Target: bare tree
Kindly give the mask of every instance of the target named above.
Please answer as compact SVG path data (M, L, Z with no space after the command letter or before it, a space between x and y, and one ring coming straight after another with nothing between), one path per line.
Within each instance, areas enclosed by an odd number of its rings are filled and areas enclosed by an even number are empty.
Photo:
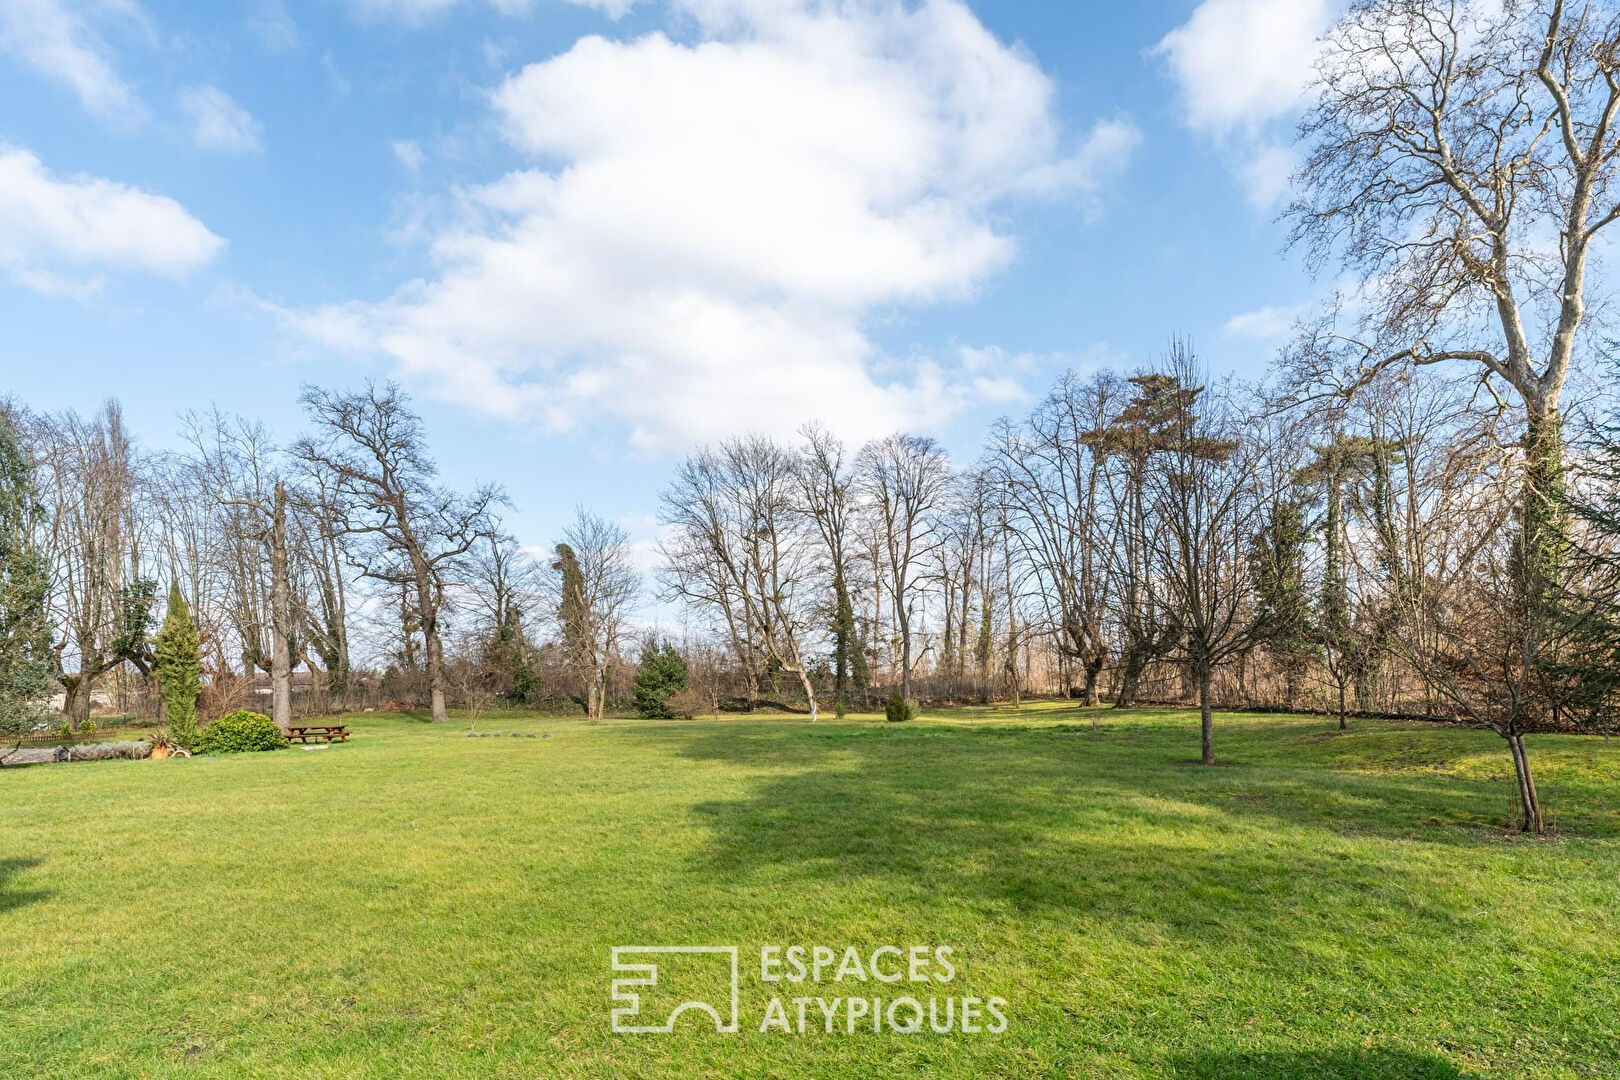
M1392 647L1419 670L1461 717L1490 729L1507 741L1514 766L1522 829L1540 834L1546 827L1525 744L1525 734L1546 716L1545 684L1539 659L1547 649L1546 635L1553 625L1532 611L1523 582L1515 580L1523 566L1499 528L1483 533L1490 540L1465 576L1396 595L1402 609L1404 633L1392 636Z
M64 716L73 723L88 721L96 680L125 661L141 656L154 590L141 565L140 529L134 497L141 465L117 403L109 401L97 418L86 420L73 413L35 419L33 442L43 450L41 491L46 495L51 526L47 543L52 575L52 618L66 632L55 647L58 673L65 689ZM77 672L66 671L69 653L77 665Z
M876 523L883 588L888 591L900 639L900 689L903 700L912 700L914 617L924 575L925 560L939 540L933 528L933 515L949 488L952 473L944 451L932 438L895 434L863 447L858 459L862 488Z
M853 520L858 508L855 474L846 460L844 444L825 429L814 425L804 428L805 446L797 462L799 497L820 538L823 556L822 572L828 583L835 707L840 718L846 710L852 686L864 690L868 682L867 669L855 613L853 572L854 552Z
M213 498L223 507L241 511L233 531L256 548L251 555L242 553L234 560L245 612L252 613L242 623L245 666L250 670L264 663L259 633L261 567L267 567L270 633L269 664L272 692L272 719L284 732L291 724L291 676L293 665L293 629L288 530L288 496L285 481L274 469L274 449L263 426L239 418L229 419L215 409L208 418L187 417L188 433L198 455L198 462Z
M309 466L331 475L339 518L338 533L371 541L360 553L365 576L406 589L423 637L432 722L447 722L440 619L448 588L461 580L463 557L488 529L489 511L505 497L497 488L487 485L464 497L435 482L436 468L427 453L421 422L396 383L349 393L307 387L301 399L318 433L299 440L292 452Z
M307 470L298 487L292 489L293 531L296 540L292 548L295 575L302 585L293 591L294 611L303 629L303 636L324 667L328 693L344 696L349 689L352 664L350 644L348 568L351 562L347 535L342 530L343 520L332 475L318 469Z
M1614 179L1620 140L1614 122L1620 104L1619 17L1603 3L1544 0L1359 0L1327 35L1313 107L1300 132L1310 151L1296 179L1302 192L1289 211L1294 236L1319 267L1330 258L1362 274L1359 329L1316 339L1349 346L1348 373L1316 367L1306 373L1348 392L1391 364L1471 363L1486 388L1497 378L1515 393L1525 409L1523 543L1532 579L1556 573L1558 496L1562 488L1560 400L1585 316L1590 255L1600 233L1620 217ZM1341 350L1330 348L1303 356L1336 356Z
M1110 600L1106 548L1109 540L1104 513L1106 454L1091 435L1115 422L1124 394L1118 379L1104 374L1083 383L1072 374L1065 375L1047 398L1019 425L1003 420L993 432L988 461L997 496L1004 502L1019 552L1035 577L1043 599L1049 601L1051 624L1063 652L1080 663L1084 677L1085 704L1097 705L1099 677L1110 655L1104 627Z
M1115 416L1082 436L1103 461L1104 515L1100 524L1109 537L1103 548L1112 620L1117 627L1119 659L1115 706L1122 709L1135 703L1139 682L1149 665L1167 652L1175 627L1165 619L1154 572L1149 483L1160 467L1159 457L1175 444L1187 405L1187 391L1174 374L1142 373L1127 380L1136 390Z
M663 500L662 520L673 532L664 549L668 594L723 622L744 665L763 660L798 678L810 708L812 724L819 718L819 705L807 660L806 643L813 632L811 584L817 563L817 534L797 508L803 495L801 465L792 451L760 435L723 441L717 450L704 450L686 460Z
M472 601L479 613L484 646L490 655L487 666L505 679L507 693L520 700L530 697L534 691L529 644L525 627L525 612L536 604L540 583L540 567L512 536L505 533L498 521L492 521L490 531L471 552Z
M1174 628L1172 654L1184 664L1197 686L1202 732L1202 764L1214 765L1211 682L1214 671L1229 659L1253 647L1264 627L1254 605L1254 566L1248 549L1263 507L1255 456L1263 449L1242 437L1242 425L1233 403L1221 392L1210 394L1188 345L1179 341L1173 344L1167 372L1176 381L1178 406L1166 445L1148 479L1150 568L1159 580L1166 616Z
M585 687L587 714L594 723L601 720L605 713L608 684L612 668L618 663L627 625L639 590L639 575L634 566L628 532L580 507L557 546L545 583L557 624L567 664Z
M985 469L976 467L954 476L934 517L938 543L932 547L930 577L939 593L941 617L934 626L939 641L936 686L947 694L955 693L969 669L970 641L974 596L977 591L982 606L987 602L981 573L986 549L991 541L990 517L999 510L992 495L994 486Z

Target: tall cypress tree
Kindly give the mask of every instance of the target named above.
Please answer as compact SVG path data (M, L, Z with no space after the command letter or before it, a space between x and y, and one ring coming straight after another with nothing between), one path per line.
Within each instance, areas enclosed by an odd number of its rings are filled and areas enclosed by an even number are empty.
M179 745L189 747L196 734L196 703L200 688L201 659L199 635L177 581L171 585L166 616L158 635L155 648L156 668L171 733Z
M1260 640L1284 677L1288 706L1296 706L1303 680L1314 654L1310 639L1310 606L1305 577L1305 547L1308 535L1303 508L1291 493L1284 493L1271 505L1270 513L1253 546L1255 569L1255 589L1265 623Z
M834 608L832 624L833 638L833 657L836 715L842 719L847 713L851 684L856 664L861 661L861 652L854 612L846 582L841 568L835 568L833 575ZM864 678L855 682L864 690Z
M47 610L48 578L45 558L39 544L39 528L45 512L33 484L31 463L10 417L0 411L0 736L17 742L37 722L56 685L50 660L51 634Z

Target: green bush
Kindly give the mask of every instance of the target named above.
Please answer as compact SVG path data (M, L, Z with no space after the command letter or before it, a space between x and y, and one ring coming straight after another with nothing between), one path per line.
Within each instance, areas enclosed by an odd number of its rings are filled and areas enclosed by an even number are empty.
M270 718L262 714L246 711L237 711L221 717L202 730L193 749L199 754L226 754L256 751L266 751L286 748L289 744L284 734Z
M890 696L885 705L885 714L888 722L895 723L917 720L921 713L920 705L917 701L904 699L896 692Z
M644 651L633 683L635 708L642 717L669 719L678 715L671 707L671 700L678 694L690 688L690 678L687 664L672 644L653 641Z

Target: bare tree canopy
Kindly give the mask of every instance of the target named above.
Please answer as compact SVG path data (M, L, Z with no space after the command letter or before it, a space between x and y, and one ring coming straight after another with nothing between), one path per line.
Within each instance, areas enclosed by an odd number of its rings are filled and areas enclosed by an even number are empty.
M628 621L636 603L640 582L626 530L580 507L555 550L544 581L566 662L583 689L587 714L594 723L605 715L607 686L612 669L621 662Z
M339 533L368 541L361 550L365 575L409 590L409 605L417 615L424 642L433 722L448 720L444 683L441 614L445 609L446 591L463 580L464 557L487 531L490 509L506 499L498 487L483 486L466 497L436 483L436 467L428 455L421 421L396 383L349 393L307 388L301 398L318 433L298 441L292 452L309 466L331 474Z
M900 638L900 695L910 702L914 661L914 623L923 562L940 541L933 527L933 514L947 494L952 475L947 455L934 439L897 433L864 447L858 458L861 487L869 502L875 524L881 575L880 587L888 591Z
M1360 333L1349 336L1352 382L1393 363L1470 362L1515 390L1533 423L1554 423L1586 310L1587 276L1594 239L1620 216L1613 180L1620 137L1613 126L1620 96L1615 57L1620 19L1607 4L1535 0L1361 0L1346 13L1326 38L1314 105L1300 132L1309 153L1296 179L1300 196L1288 211L1295 239L1319 266L1333 259L1360 273L1364 287L1355 299Z
M760 435L723 441L716 450L702 450L685 461L662 499L662 519L673 535L663 548L667 594L722 624L740 662L751 670L750 695L757 695L759 678L767 664L798 678L815 723L819 707L808 664L807 644L815 626L811 579L818 566L816 518L800 510L805 474L792 450ZM823 513L833 513L840 497L836 492L821 492L834 502L822 504ZM823 522L838 535L830 517Z

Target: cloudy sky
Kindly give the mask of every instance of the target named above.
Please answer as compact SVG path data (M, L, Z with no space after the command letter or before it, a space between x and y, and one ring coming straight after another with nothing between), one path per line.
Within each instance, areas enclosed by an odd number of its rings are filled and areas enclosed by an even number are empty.
M989 419L1025 408L1063 369L1148 363L1173 333L1190 334L1213 367L1257 375L1321 283L1310 281L1275 223L1291 168L1290 132L1330 0L284 0L202 4L145 0L0 0L0 318L5 325L1 388L37 408L90 410L114 395L147 443L174 445L180 412L214 402L294 433L298 387L396 376L417 396L448 478L502 480L514 494L523 539L539 543L582 502L643 532L670 462L696 443L745 429L784 432L816 419L856 440L899 428L931 432L970 457Z

